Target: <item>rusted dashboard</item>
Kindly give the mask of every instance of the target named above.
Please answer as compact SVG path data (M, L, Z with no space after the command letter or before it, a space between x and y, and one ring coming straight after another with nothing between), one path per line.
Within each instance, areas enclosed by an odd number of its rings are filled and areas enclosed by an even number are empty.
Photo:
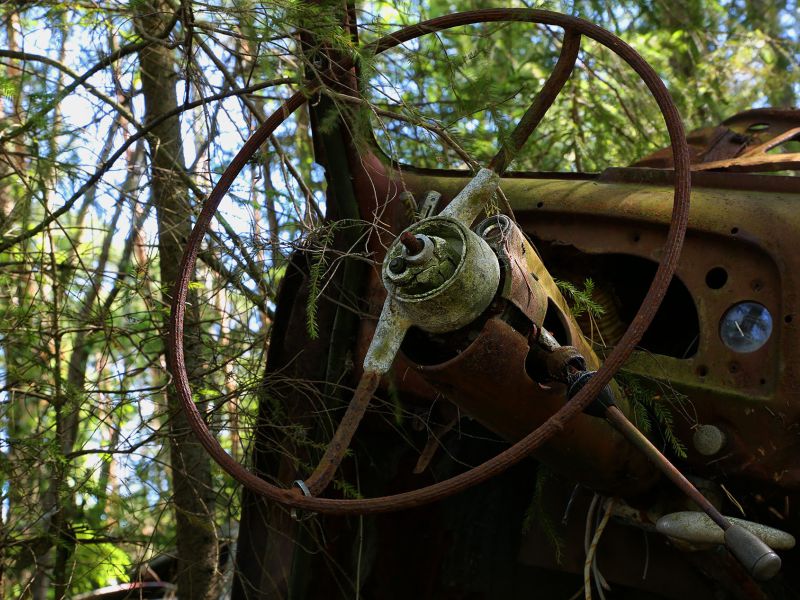
M726 175L725 179L698 173L693 187L691 217L678 273L657 316L625 371L670 388L685 397L675 423L676 433L685 443L692 473L739 475L784 487L798 487L800 471L796 465L800 436L797 358L799 270L798 245L800 192L793 177L742 175ZM622 332L643 298L661 255L674 196L666 172L646 169L618 169L592 179L511 176L501 185L513 206L518 223L531 238L554 277L578 283L589 277L609 296L608 308ZM453 173L435 176L414 172L404 174L405 185L416 191L438 190L446 203L469 179ZM741 346L723 340L721 326L740 328L741 316L756 311L755 340ZM710 425L723 434L723 440L712 453L693 440L700 427ZM613 345L613 336L600 336L590 327L583 332L600 347Z

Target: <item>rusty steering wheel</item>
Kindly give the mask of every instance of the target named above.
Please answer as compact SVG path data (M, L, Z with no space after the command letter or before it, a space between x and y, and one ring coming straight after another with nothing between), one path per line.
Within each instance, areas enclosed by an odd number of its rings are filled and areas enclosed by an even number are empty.
M248 140L222 175L204 205L188 241L181 264L180 278L173 292L169 347L169 364L181 402L194 432L207 451L222 468L247 488L273 501L295 508L330 514L363 514L387 512L415 507L450 496L497 475L524 458L562 429L564 425L589 405L627 359L654 317L676 268L688 221L690 186L689 154L681 118L666 88L652 67L632 48L615 35L585 20L553 12L530 9L486 9L447 15L401 29L369 45L365 50L377 54L421 36L454 27L486 22L524 22L557 26L565 30L564 47L574 43L576 53L581 35L589 37L610 49L627 62L645 83L660 109L670 137L675 167L673 213L662 259L645 298L627 331L598 372L579 393L536 429L513 446L479 466L447 480L419 489L390 496L365 499L334 499L317 497L330 480L385 370L390 366L406 328L417 323L416 316L397 311L390 292L365 362L365 370L345 415L317 469L299 488L282 488L271 484L246 469L227 454L209 430L193 401L185 364L183 329L188 288L202 240L221 201L234 180L249 160L280 124L322 87L320 82L309 82L306 89L296 93L268 118ZM466 229L496 187L499 176L513 155L501 150L487 169L483 169L444 211L445 215L431 218L453 220L455 228ZM552 102L551 98L527 124L525 135L516 141L520 148ZM387 257L404 242L398 239L390 248ZM349 70L354 64L350 58L339 66ZM549 91L554 99L564 82ZM477 315L466 314L461 319L470 319ZM564 67L560 58L556 71Z

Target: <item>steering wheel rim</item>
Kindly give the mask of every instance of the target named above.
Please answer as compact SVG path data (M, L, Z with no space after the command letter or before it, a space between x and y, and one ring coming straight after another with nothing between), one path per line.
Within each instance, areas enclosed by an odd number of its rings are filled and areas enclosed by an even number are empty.
M298 509L330 514L374 514L416 507L445 498L496 476L526 457L557 433L589 404L612 378L627 359L653 319L676 269L688 222L691 178L689 152L680 115L665 86L654 70L634 49L612 33L583 19L549 11L530 9L485 9L446 15L403 28L367 46L366 50L378 54L420 36L455 27L485 22L523 22L551 25L586 36L607 47L625 61L643 81L658 105L669 133L675 168L673 211L662 258L645 298L626 332L593 378L578 394L527 436L506 450L480 465L449 479L418 489L393 495L366 499L337 499L302 496L299 490L278 487L247 470L227 453L208 429L194 402L185 364L183 332L186 300L190 281L202 240L222 199L250 158L277 128L321 87L316 81L307 89L294 94L258 128L242 147L218 181L202 208L185 248L178 281L173 292L168 348L168 361L180 401L195 435L214 460L228 473L248 489L275 502ZM349 70L354 64L352 59L347 59L338 65L343 70Z

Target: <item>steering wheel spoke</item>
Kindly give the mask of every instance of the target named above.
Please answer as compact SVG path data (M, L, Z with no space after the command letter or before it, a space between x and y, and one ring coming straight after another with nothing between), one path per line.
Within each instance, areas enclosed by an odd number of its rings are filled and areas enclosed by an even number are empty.
M484 208L487 202L498 188L499 182L499 176L492 168L480 169L476 175L442 211L439 216L452 218L469 227Z
M499 176L503 174L535 130L563 88L573 71L580 47L581 35L572 29L566 28L564 34L560 55L554 69L537 95L498 152L489 163L488 168L494 170Z
M323 492L333 478L367 409L373 395L379 386L382 373L374 371L365 371L362 376L345 413L320 462L309 478L304 483L311 496L317 496Z

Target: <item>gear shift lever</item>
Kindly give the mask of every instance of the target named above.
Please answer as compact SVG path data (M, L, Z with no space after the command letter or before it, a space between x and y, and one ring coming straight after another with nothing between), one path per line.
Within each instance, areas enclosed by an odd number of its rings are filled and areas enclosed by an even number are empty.
M726 546L753 578L764 581L770 579L778 573L781 567L781 559L769 546L751 532L737 524L733 524L714 507L702 493L682 474L616 406L610 386L606 386L596 400L587 408L587 412L594 416L602 416L630 442L642 451L658 469L705 512L724 532L724 540ZM568 397L572 399L594 374L591 370L576 374L568 391Z

